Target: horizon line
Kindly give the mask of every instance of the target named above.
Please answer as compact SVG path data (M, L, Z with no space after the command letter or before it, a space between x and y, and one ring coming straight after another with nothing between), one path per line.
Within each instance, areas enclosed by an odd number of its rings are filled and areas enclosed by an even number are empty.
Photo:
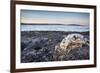
M21 23L21 25L34 25L32 24L37 25L74 25L85 26L90 24L84 24L86 25L82 24L72 24L74 23L70 24L58 23Z

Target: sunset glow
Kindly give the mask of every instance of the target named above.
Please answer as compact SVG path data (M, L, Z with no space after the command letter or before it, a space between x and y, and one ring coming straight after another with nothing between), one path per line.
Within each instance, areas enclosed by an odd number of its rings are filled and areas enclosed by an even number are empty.
M74 24L85 25L89 25L90 21L90 17L89 19L90 16L89 13L85 13L73 12L62 12L58 11L60 12L54 11L47 11L33 10L21 10L21 23L42 23L57 24Z

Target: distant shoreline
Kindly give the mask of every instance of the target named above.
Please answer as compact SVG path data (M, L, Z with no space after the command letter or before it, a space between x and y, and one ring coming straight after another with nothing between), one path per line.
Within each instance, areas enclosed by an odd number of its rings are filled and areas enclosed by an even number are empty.
M86 25L74 24L65 24L53 23L21 23L21 25L59 25L72 26L84 26Z

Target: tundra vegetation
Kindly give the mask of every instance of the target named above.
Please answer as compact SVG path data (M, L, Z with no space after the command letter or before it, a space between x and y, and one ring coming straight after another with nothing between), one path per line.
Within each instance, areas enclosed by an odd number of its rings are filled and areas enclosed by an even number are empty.
M89 32L70 32L54 31L21 31L21 61L22 63L37 62L42 62L57 61L61 61L76 60L85 60L89 59Z

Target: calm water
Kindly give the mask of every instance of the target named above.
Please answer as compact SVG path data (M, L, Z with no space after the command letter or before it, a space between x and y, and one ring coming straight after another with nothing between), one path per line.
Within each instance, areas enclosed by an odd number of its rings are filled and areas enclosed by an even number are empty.
M21 25L21 31L73 31L82 32L89 31L89 26L74 26L60 25Z

